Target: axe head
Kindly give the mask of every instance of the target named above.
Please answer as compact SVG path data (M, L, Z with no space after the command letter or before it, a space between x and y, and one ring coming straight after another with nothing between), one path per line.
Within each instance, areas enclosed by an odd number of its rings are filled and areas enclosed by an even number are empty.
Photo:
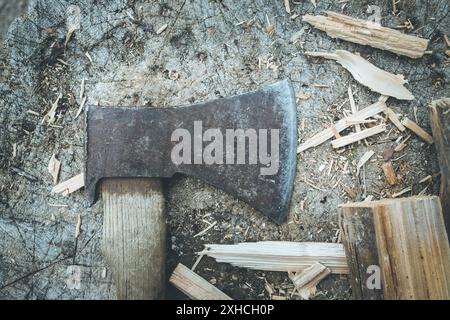
M88 106L86 117L85 158L85 190L88 207L96 201L96 188L99 181L104 178L157 177L170 179L176 172L195 177L225 191L250 205L277 223L284 222L290 202L296 167L297 126L295 96L290 80L283 80L253 92L184 107L173 108L109 107Z

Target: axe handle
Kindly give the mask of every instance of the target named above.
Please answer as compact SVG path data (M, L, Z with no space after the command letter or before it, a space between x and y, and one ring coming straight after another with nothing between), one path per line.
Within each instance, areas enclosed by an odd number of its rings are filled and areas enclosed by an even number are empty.
M164 210L165 205L160 179L143 179L139 178L133 179L123 178L125 179L105 179L102 183L101 189L104 213L103 224L103 234L102 249L107 263L111 269L114 282L116 287L118 299L136 300L149 299L162 299L164 294L165 271L166 226Z

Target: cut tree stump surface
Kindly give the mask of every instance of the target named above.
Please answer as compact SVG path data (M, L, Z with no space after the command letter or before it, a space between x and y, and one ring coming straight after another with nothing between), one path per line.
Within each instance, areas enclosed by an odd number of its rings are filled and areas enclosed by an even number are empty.
M74 32L65 50L62 46L66 38L65 11L72 0L28 0L27 14L12 23L8 35L3 32L6 45L0 48L0 241L0 299L107 299L116 297L111 274L101 253L102 218L102 201L85 210L82 189L65 197L50 193L53 181L47 170L48 161L54 153L61 162L59 181L65 181L83 170L83 113L75 119L80 103L80 83L85 79L86 104L168 107L189 104L248 91L284 78L291 78L296 93L311 97L298 101L299 144L344 117L343 110L352 111L347 97L350 84L359 110L376 102L380 96L357 83L347 71L333 61L305 58L301 52L342 49L359 53L383 70L404 75L408 80L406 86L417 99L406 103L390 98L386 103L390 108L414 121L431 134L426 103L445 95L445 84L450 77L442 34L449 33L449 1L403 1L397 5L401 13L398 17L392 16L392 0L379 1L383 25L391 28L402 24L407 17L417 17L412 22L416 30L399 30L431 40L428 49L434 53L415 60L381 50L333 39L300 20L304 14L318 15L324 10L340 12L343 5L333 0L318 0L316 9L309 1L291 2L291 14L299 14L298 18L290 19L283 1L254 0L194 1L76 1L81 10L81 29ZM396 162L405 181L391 188L378 178L382 174L380 154L400 135L389 121L386 132L373 140L383 139L393 129L386 141L367 147L364 142L352 144L339 154L332 150L330 141L300 153L288 222L278 227L248 206L226 194L194 179L178 176L164 183L167 212L167 277L179 262L191 267L205 243L232 243L270 240L332 242L338 239L337 206L349 199L341 184L351 187L359 198L381 194L389 195L412 185L413 195L425 188L427 193L439 194L438 178L419 185L420 180L439 171L435 149L412 135L403 151L394 157L404 156ZM269 299L260 271L239 269L204 258L194 271L234 299ZM321 299L348 299L350 295L349 281L344 277L331 274L320 283ZM343 13L356 18L368 19L367 6L349 0ZM60 92L62 96L53 127L40 124ZM355 175L357 161L369 149L376 153L360 170L361 188L357 187ZM266 272L266 278L276 289L290 281L285 273ZM292 35L308 26L295 44L290 42ZM79 236L74 238L79 213L82 221ZM200 237L192 237L213 223L217 224ZM177 290L168 288L168 297L181 298ZM273 33L267 33L267 17L273 26ZM158 35L158 30L167 23L167 28ZM32 176L19 175L22 171Z

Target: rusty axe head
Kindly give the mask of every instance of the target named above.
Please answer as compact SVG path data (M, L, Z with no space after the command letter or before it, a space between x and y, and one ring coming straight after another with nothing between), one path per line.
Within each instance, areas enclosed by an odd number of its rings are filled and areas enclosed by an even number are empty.
M294 92L290 81L283 80L253 92L184 107L171 108L117 107L88 107L86 119L85 172L85 189L88 206L96 201L96 186L102 178L135 177L154 177L169 178L177 172L198 178L242 200L261 212L277 223L284 222L290 201L296 166L296 147L297 141L296 110Z

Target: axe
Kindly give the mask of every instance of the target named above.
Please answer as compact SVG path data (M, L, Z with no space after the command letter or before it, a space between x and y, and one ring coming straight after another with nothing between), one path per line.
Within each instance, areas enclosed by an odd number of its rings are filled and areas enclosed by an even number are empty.
M247 203L276 223L284 222L290 202L296 167L297 128L294 90L289 80L282 80L253 92L184 107L171 108L109 107L88 106L86 113L85 161L85 193L87 205L91 206L101 193L104 211L102 249L106 262L110 266L119 299L163 299L165 278L166 218L164 212L165 203L160 178L169 178L178 173L194 177L220 189Z

